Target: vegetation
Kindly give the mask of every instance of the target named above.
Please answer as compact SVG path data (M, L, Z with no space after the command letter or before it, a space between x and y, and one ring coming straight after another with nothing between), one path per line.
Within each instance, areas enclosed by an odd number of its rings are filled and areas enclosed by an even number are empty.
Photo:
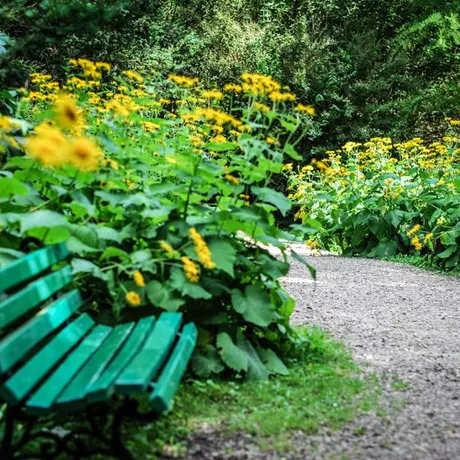
M85 296L107 321L129 318L157 309L182 311L200 327L200 351L194 355L193 368L200 377L221 373L227 368L254 380L267 378L270 373L284 374L288 372L279 356L283 349L299 342L299 338L288 322L296 302L280 286L279 278L288 272L286 239L294 239L293 235L277 228L275 214L285 215L291 207L290 199L269 187L272 175L280 174L285 156L300 159L289 139L295 131L309 132L313 111L311 107L293 103L295 96L287 92L272 78L253 74L243 74L241 84L226 84L223 91L203 88L195 78L172 75L166 80L156 73L146 77L130 70L115 75L107 63L80 59L69 61L73 71L62 86L46 74L31 74L31 89L19 104L15 114L28 120L3 116L0 159L3 172L0 182L0 241L3 259L20 256L18 252L27 241L48 245L64 241L74 254L73 271ZM283 256L279 261L262 244L275 246ZM308 265L300 255L293 256Z
M335 148L350 140L363 141L375 136L393 136L398 141L418 136L434 140L441 134L440 125L445 116L455 116L459 101L460 6L458 0L391 0L377 4L372 0L341 0L223 1L199 0L192 2L179 0L91 1L73 0L63 3L58 0L27 2L23 0L5 0L0 7L0 29L14 40L5 64L4 77L11 87L19 87L27 82L28 68L61 73L68 59L78 56L110 62L123 69L133 68L144 73L154 68L162 72L187 74L200 77L206 84L234 81L245 71L270 75L293 90L303 103L314 103L318 112L313 131L302 142L302 153L307 156L323 145Z
M458 146L459 140L453 132L443 138L442 142L426 143L420 138L396 144L389 138L375 138L364 144L349 142L337 151L328 151L328 157L294 171L291 164L285 165L293 197L301 207L295 216L306 223L314 218L320 225L317 233L310 243L327 249L338 250L347 255L362 255L370 257L389 257L398 254L428 255L432 263L447 269L458 268L460 257L460 150ZM453 131L460 123L456 120L448 120Z

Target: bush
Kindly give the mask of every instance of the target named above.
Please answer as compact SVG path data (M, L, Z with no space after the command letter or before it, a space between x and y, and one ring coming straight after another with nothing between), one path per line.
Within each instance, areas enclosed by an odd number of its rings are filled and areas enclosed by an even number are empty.
M437 265L449 269L454 269L460 265L460 195L459 138L452 132L440 142L426 143L419 138L395 145L390 138L375 138L364 144L349 142L337 151L329 151L326 158L293 172L292 165L286 168L293 199L298 203L299 207L296 217L306 224L313 218L320 224L312 243L328 249L339 250L346 255L362 255L370 257L386 257L398 254L413 254L429 256ZM453 129L460 124L458 120L449 120Z
M286 241L295 237L277 228L275 216L286 214L292 206L290 200L268 186L272 177L280 173L286 155L299 159L290 138L298 131L309 132L313 111L311 107L293 104L295 96L282 90L279 84L269 77L244 73L241 83L225 85L225 91L202 88L197 79L172 74L166 80L157 72L146 77L129 70L116 75L106 63L80 59L69 61L74 73L61 84L45 74L31 74L32 89L20 102L17 110L27 121L9 117L1 119L0 235L1 261L7 261L20 255L25 241L46 245L65 241L75 256L72 263L77 282L93 310L108 321L127 319L161 310L182 311L200 327L199 348L194 359L194 370L202 376L221 372L227 367L252 379L266 378L270 373L287 373L278 351L300 340L288 323L295 303L280 285L279 278L287 273ZM280 258L275 258L267 249L267 245L278 250Z

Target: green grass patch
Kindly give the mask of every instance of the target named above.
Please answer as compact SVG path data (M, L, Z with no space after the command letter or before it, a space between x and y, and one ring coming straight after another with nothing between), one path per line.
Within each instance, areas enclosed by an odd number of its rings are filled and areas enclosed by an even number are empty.
M309 328L304 330L308 345L307 352L291 361L289 375L258 383L247 383L243 381L208 380L204 381L190 380L184 382L177 396L173 411L155 423L147 426L131 425L126 432L127 438L137 458L154 458L155 451L181 452L184 448L183 440L188 433L205 428L222 431L227 435L241 431L251 434L262 449L274 449L281 453L290 450L289 434L298 430L308 433L314 433L324 424L336 430L352 419L360 412L369 410L377 405L380 389L375 376L364 376L353 360L349 351L319 328Z
M440 274L457 277L460 277L460 268L453 270L444 270L430 260L430 258L425 256L425 257L414 255L397 255L389 257L383 258L382 260L399 263L402 263L410 265L430 271Z

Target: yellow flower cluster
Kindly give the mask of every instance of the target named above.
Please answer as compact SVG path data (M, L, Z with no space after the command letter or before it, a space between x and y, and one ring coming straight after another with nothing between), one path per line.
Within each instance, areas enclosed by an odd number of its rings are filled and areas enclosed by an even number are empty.
M144 78L138 73L134 71L130 70L127 70L122 72L122 74L126 76L126 77L139 83L142 83L144 80Z
M190 88L194 86L199 82L199 78L192 78L184 76L172 74L168 76L168 80L175 83L180 86L184 86L185 87Z
M130 292L126 293L125 298L128 304L135 307L140 305L142 301L140 295L134 291L128 291Z
M243 73L241 77L243 82L242 87L242 91L254 95L259 96L263 96L275 92L279 92L281 85L270 76L266 76L258 74L247 73Z
M201 96L206 99L214 99L219 100L223 98L223 94L221 91L217 90L204 90L203 92L202 90Z
M93 62L89 60L80 58L81 59L73 59L69 60L69 64L71 65L80 67L82 71L84 76L91 78L94 80L101 80L102 76L101 70L109 71L111 67L109 63L103 62Z
M420 251L422 249L423 245L420 241L418 236L414 236L411 240L411 243L417 251Z
M175 251L171 245L165 241L161 241L160 244L161 249L167 253L169 255L173 256L175 253Z
M211 253L205 241L195 228L191 227L189 231L189 234L194 244L197 255L200 262L203 266L209 269L214 269L217 265L212 261Z
M184 256L180 258L183 263L184 274L189 281L195 283L199 282L199 269L195 263L189 258L185 256Z
M311 116L314 116L316 112L314 108L312 106L306 105L300 103L295 107L295 111L302 112L303 112Z
M135 284L139 287L145 287L145 280L142 274L139 270L136 270L133 275L133 277Z
M420 224L416 224L407 232L407 236L411 236L413 235L420 230L421 226Z
M234 185L238 185L239 183L239 179L234 176L230 174L227 174L224 176L225 180L226 180Z

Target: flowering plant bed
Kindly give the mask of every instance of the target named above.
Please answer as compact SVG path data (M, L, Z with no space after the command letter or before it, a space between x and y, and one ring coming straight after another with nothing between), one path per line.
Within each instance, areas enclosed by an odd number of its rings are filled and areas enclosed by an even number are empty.
M108 64L79 59L69 63L72 70L63 81L54 81L49 74L31 74L31 89L18 104L16 117L2 117L1 122L0 235L1 259L10 260L20 256L24 239L42 246L65 241L74 255L73 270L84 296L90 299L92 309L110 322L142 316L159 309L182 312L199 326L199 350L192 361L196 373L204 376L230 369L251 379L265 379L272 373L288 373L278 353L282 348L299 340L288 322L295 303L279 284L278 278L287 273L286 244L279 239L292 240L295 236L276 227L276 214L284 215L291 209L291 200L269 186L272 176L281 173L285 156L300 159L290 138L309 132L314 111L311 107L295 103L295 96L285 90L273 78L252 74L243 74L241 82L228 84L221 90L203 88L197 79L174 75L166 79L156 72L145 77L133 71L115 73ZM275 245L284 256L279 261L256 243Z
M448 269L456 269L460 260L460 141L455 132L460 121L448 119L451 132L439 142L428 143L419 138L396 144L389 138L375 138L364 144L349 142L339 150L326 152L327 156L321 161L314 161L296 171L288 164L285 168L292 197L300 205L296 217L306 224L312 218L321 224L310 244L332 250L340 249L344 254L374 257L390 257L396 254L413 254L429 256L436 265Z

